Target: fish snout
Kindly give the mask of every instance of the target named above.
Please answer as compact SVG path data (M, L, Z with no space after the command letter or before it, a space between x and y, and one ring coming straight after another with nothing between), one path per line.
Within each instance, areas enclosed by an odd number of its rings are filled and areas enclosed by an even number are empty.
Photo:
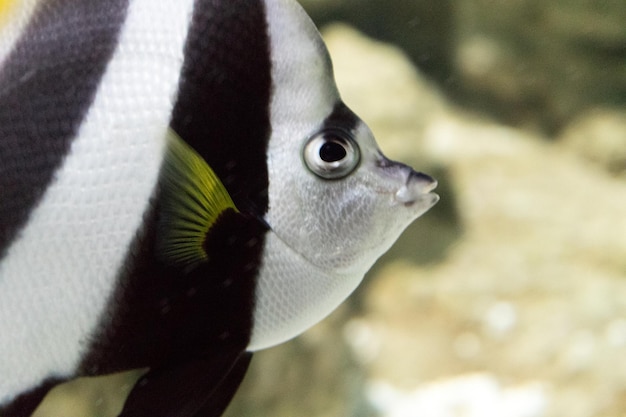
M395 199L406 206L410 206L419 201L428 205L429 207L433 205L439 200L439 196L431 192L438 186L438 181L428 175L409 168L409 172L405 184L395 193Z

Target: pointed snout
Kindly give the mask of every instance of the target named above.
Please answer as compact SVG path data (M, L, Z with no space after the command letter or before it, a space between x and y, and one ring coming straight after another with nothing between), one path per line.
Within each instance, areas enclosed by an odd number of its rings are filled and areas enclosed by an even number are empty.
M418 201L428 201L429 206L433 205L439 200L439 196L431 192L437 187L437 181L424 173L418 172L409 168L410 172L408 173L406 183L396 192L395 199L402 204L409 206Z

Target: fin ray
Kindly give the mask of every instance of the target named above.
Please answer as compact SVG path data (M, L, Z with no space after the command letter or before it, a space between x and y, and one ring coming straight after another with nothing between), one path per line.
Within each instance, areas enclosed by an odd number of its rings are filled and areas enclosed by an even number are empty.
M221 214L228 209L238 211L224 186L215 173L199 154L179 137L173 130L169 128L167 149L162 170L161 192L162 212L157 249L158 256L166 263L186 268L190 268L209 259L204 247L206 236Z

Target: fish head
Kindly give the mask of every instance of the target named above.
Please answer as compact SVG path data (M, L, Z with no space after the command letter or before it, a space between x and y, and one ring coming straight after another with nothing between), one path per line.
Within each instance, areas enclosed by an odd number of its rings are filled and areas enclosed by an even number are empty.
M409 224L433 206L440 199L433 191L437 184L436 180L403 164L386 158L379 148L370 129L345 106L340 105L317 131L301 135L279 156L271 159L270 184L274 182L271 172L277 175L275 186L270 185L270 206L267 219L274 233L287 245L318 268L340 275L363 275L381 255L385 253Z
M274 233L287 245L317 267L339 274L364 274L381 254L385 253L406 227L436 203L439 197L432 192L438 183L427 175L417 172L407 165L387 159L380 150L370 129L342 102L335 83L329 54L316 28L295 2L268 1L271 18L269 27L272 50L273 93L271 106L272 134L268 145L269 207L266 219Z

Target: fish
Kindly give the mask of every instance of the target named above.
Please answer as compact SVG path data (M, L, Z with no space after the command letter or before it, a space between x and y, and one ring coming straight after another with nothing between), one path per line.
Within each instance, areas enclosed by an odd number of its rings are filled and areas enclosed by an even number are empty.
M0 5L0 416L29 416L52 387L75 378L144 370L125 401L120 416L220 416L239 386L254 353L290 340L327 316L356 288L375 261L389 249L406 227L438 202L436 179L383 156L369 127L342 100L334 80L330 56L315 25L295 0L4 0Z

